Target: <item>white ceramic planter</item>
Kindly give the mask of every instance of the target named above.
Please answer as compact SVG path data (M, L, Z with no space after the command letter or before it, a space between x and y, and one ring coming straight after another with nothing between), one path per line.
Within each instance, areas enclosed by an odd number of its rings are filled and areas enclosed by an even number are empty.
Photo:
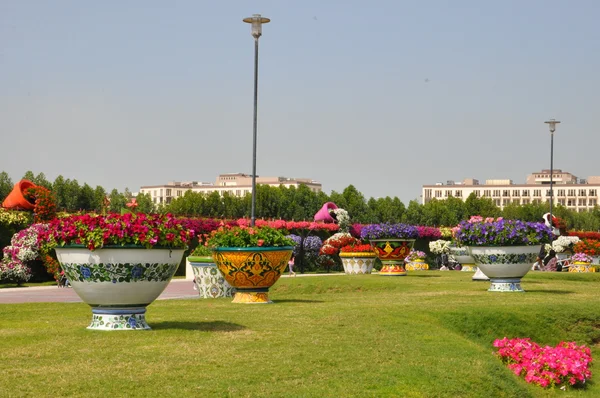
M490 279L491 285L488 291L507 292L524 292L520 284L521 279L531 269L531 265L537 258L539 250L539 246L505 246L501 247L487 246L470 246L469 251L479 269Z
M474 277L473 275L472 280L477 281L488 281L489 279L486 275L481 272L475 264L473 257L469 253L467 247L454 247L450 247L450 252L455 259L461 266L461 271L468 272L475 272Z
M235 290L224 278L211 257L190 257L186 258L191 265L194 275L194 279L200 298L206 298L234 297Z
M359 252L355 253L347 252L345 253L340 253L339 255L342 262L344 268L344 272L349 275L366 274L371 274L375 261L377 257L374 253L363 253Z
M150 304L164 291L177 269L184 254L184 249L173 249L111 246L91 251L85 247L55 247L58 259L72 287L82 300L92 307L93 319L88 329L103 330L145 330L150 329L145 319L146 307Z

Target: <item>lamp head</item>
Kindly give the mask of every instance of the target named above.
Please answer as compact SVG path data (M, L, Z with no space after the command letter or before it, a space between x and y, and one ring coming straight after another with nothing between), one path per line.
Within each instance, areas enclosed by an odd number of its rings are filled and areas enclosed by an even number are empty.
M264 24L270 22L270 18L261 17L261 15L259 14L254 14L252 15L254 16L243 19L244 22L252 24L251 25L251 33L254 38L257 39L262 35L262 24Z
M553 133L554 133L556 129L556 125L560 123L560 121L556 121L555 119L551 119L547 121L544 122L549 125L550 132Z

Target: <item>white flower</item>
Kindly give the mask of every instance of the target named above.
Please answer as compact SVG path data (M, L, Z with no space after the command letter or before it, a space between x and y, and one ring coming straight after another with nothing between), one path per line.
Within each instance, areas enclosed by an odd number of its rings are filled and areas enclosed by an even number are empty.
M580 240L579 237L573 236L559 236L556 240L552 242L552 249L557 253L562 253L567 250L570 250L574 244L575 244Z
M429 243L429 247L431 252L435 254L449 253L450 249L450 242L445 240L440 239L440 240L433 241Z

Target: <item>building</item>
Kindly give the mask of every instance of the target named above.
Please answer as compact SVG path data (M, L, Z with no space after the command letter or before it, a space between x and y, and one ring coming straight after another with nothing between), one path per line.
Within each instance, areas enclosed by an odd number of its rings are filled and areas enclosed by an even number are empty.
M175 198L181 197L188 191L210 194L216 191L222 196L226 192L234 196L241 197L251 193L252 189L252 176L241 173L231 173L227 174L220 174L214 183L200 182L196 181L182 182L172 181L165 185L145 186L141 186L139 194L149 194L155 204L168 204ZM272 177L262 177L256 176L256 184L268 185L277 187L282 186L288 188L293 186L297 188L302 185L306 186L316 193L322 191L322 184L314 180L302 178Z
M497 207L503 208L510 203L521 204L549 202L550 194L550 169L530 174L527 178L525 184L514 184L512 180L507 179L501 180L486 180L484 185L475 179L466 179L461 182L447 181L446 184L422 185L422 203L425 204L434 198L438 200L443 200L451 196L459 198L464 201L473 193L478 197L491 198ZM563 206L571 210L579 212L591 210L600 203L600 176L592 176L587 179L579 179L570 173L555 168L552 174L554 197L554 204Z

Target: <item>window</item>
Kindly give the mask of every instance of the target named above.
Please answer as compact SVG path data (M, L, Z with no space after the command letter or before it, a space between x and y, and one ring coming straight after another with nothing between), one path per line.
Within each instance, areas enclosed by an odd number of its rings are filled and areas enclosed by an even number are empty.
M534 204L539 204L541 203L541 199L533 199L532 202Z
M522 196L530 196L529 190L522 190Z
M164 196L163 195L163 189L160 189L160 197ZM161 201L162 203L162 200Z
M490 197L491 195L491 190L484 190L484 197Z
M440 190L436 190L435 193L435 197L437 198L441 198L442 196L442 191Z
M590 189L589 192L589 196L597 196L597 190L595 189Z
M237 197L241 196L241 190L236 190L236 196L239 196Z
M575 196L575 189L569 189L568 192L568 196Z
M581 206L586 206L587 202L587 200L585 199L580 198L578 202L578 205Z
M500 195L500 190L494 190L493 192L493 196L495 197L499 197Z
M153 196L156 197L157 196L157 192L155 189L153 192Z
M522 203L523 205L531 203L530 202L530 200L528 199L523 199Z
M563 189L559 189L558 192L558 196L565 196L565 190Z
M166 189L166 196L168 197L172 196L172 190L170 189Z
M476 191L473 191L475 195L475 197L480 197L480 191L478 190L474 190Z
M500 199L494 199L494 204L499 207L500 205Z
M565 199L558 199L558 204L564 206L565 206Z
M459 198L462 197L462 191L458 190L455 191L455 196Z
M550 195L550 190L548 190L550 189L546 190L545 194L548 198Z
M593 207L597 205L597 199L589 199L589 206Z
M579 192L579 196L586 196L586 189L580 189Z
M447 190L446 192L445 190L445 196L448 197L452 197L452 192L451 190Z
M519 197L520 195L519 196L520 191L518 190L513 190L512 196L515 197Z
M509 197L510 195L510 190L506 189L504 190L503 191L502 196L505 197Z
M569 199L567 200L567 204L568 208L570 206L575 206L575 199Z
M520 203L520 199L513 199L512 202L514 204L518 204Z
M178 196L176 197L181 197L182 193L182 191L181 190L177 190L176 195Z
M533 190L533 196L536 197L540 197L541 195L541 190L537 189L535 190Z

